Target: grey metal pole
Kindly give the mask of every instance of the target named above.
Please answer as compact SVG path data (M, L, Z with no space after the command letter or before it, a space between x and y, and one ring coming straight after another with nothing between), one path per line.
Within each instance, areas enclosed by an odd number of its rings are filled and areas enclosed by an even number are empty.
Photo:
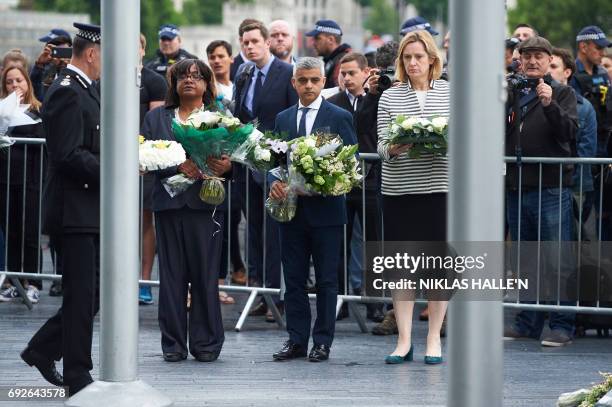
M139 254L139 179L138 170L139 98L139 52L140 1L105 0L101 4L102 27L101 124L101 205L100 327L100 380L93 383L71 398L66 405L91 406L167 406L172 404L170 400L143 382L137 380L138 308L138 283L140 271Z
M503 238L503 156L504 130L503 109L505 97L503 81L504 0L453 0L450 5L451 25L452 30L450 72L451 95L450 160L449 170L450 182L448 216L449 242L501 242ZM499 301L452 301L449 307L449 346L450 350L448 407L494 407L502 405L503 376L503 310L500 296ZM501 278L503 264L488 264L489 278Z
M102 3L102 79L102 99L101 112L102 116L101 187L101 289L100 378L104 381L132 381L136 379L137 367L138 307L137 303L139 259L138 241L139 183L137 169L139 122L139 94L137 80L139 22L140 18L139 1L122 2L117 0L107 0Z

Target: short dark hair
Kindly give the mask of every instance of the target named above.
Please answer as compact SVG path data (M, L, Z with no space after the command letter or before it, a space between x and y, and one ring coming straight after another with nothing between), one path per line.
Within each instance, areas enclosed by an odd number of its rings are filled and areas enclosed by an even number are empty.
M567 49L561 48L553 48L552 55L560 58L563 64L564 69L571 69L572 75L576 72L577 68L574 59L571 52Z
M180 103L180 98L177 91L178 78L182 75L186 75L188 73L192 66L196 66L198 71L204 78L207 85L202 100L205 106L212 106L216 98L216 89L214 75L211 69L202 61L198 59L184 59L171 66L167 74L167 76L169 83L169 88L166 96L165 105L166 107L173 108L179 107Z
M240 31L240 37L241 37L247 32L255 30L259 30L265 41L269 38L269 32L267 28L263 22L256 20L252 23L244 26L240 28L239 33Z
M375 58L376 66L380 68L386 68L394 65L397 58L399 47L399 43L395 41L389 41L377 49Z
M360 70L362 70L368 67L368 62L365 56L362 54L355 52L351 52L343 56L340 61L340 65L346 63L356 61Z
M528 28L532 30L536 36L540 34L538 32L532 25L525 23L520 23L516 25L513 31L514 31L519 28Z
M260 23L260 21L256 19L248 18L246 19L244 19L240 24L238 29L239 37L243 37L242 36L244 32L244 27L255 23Z
M232 54L232 48L230 44L226 41L222 40L216 40L214 41L213 41L207 46L206 51L207 55L209 55L213 53L218 47L224 47L231 58Z
M72 46L73 50L72 52L74 57L81 57L87 49L95 47L97 44L77 36L76 35Z

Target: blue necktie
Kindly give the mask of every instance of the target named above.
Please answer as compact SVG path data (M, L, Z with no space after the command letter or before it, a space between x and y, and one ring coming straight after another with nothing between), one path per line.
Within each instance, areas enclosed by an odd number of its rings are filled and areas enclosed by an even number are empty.
M259 99L261 95L261 91L263 86L263 80L264 74L260 71L259 71L254 87L252 105L252 112L254 116L256 116L258 112L259 104Z
M311 109L307 107L303 107L298 110L302 111L302 116L301 116L298 128L298 132L297 136L299 137L306 136L306 119L307 113Z

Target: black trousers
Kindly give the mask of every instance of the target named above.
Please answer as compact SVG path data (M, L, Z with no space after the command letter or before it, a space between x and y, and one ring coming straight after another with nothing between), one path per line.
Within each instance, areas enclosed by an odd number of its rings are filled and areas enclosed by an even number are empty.
M249 239L248 243L249 251L249 257L248 262L250 277L254 277L260 281L265 282L266 287L271 288L280 288L280 273L281 265L279 237L279 223L267 216L265 218L265 228L264 225L264 199L267 195L264 190L263 186L254 181L250 176L247 185L249 192L248 203L248 223ZM264 228L265 230L265 246L266 254L264 262ZM265 270L265 281L264 280L264 268Z
M229 256L233 271L237 271L245 268L241 253L238 228L244 212L246 217L246 184L245 173L246 169L242 165L237 165L234 169L236 175L235 179L226 182L226 189L229 195L231 193L231 217L226 216L223 226L223 238L219 278L224 279L228 273L228 243L229 245ZM230 218L231 225L228 225L227 219ZM228 238L231 234L231 240Z
M337 295L338 289L337 270L341 260L339 254L342 243L343 225L314 228L306 225L306 221L298 219L299 213L294 220L286 224L281 224L280 229L282 245L281 249L286 289L285 297L285 308L287 324L287 330L292 341L307 348L309 340L311 325L311 310L306 287L306 282L309 275L311 255L314 266L317 284L316 307L316 318L312 332L314 344L332 346L335 330Z
M41 268L41 252L39 248L39 191L38 186L27 185L24 192L24 185L14 184L9 186L9 196L0 198L0 228L4 231L7 254L6 263L7 270L16 272L39 273ZM42 288L42 280L29 280L30 284L40 289ZM0 189L2 196L6 191L6 184L0 184ZM8 213L8 225L6 219Z
M155 213L160 281L158 318L162 336L161 343L163 353L176 352L188 355L187 335L189 335L189 351L193 356L204 351L220 353L224 340L224 333L218 291L218 273L220 262L222 232L214 222L210 211L181 208L183 209L159 211ZM188 283L191 283L191 310L188 315L186 305ZM224 213L217 211L214 216L217 223L223 224Z
M63 374L65 382L68 386L77 386L91 382L90 372L93 367L91 356L94 317L99 309L99 234L63 234L60 239L64 250L62 258L63 274L62 280L63 286L62 306L57 313L46 322L32 338L28 344L31 348L53 360L59 360L63 357Z

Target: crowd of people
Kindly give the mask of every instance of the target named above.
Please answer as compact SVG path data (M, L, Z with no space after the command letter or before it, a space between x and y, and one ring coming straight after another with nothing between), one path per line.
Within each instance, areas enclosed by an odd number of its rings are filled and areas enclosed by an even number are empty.
M232 197L216 208L198 198L204 175L193 161L142 175L142 279L150 279L156 253L159 266L159 321L163 359L179 363L190 354L201 363L218 359L224 340L221 306L236 300L218 287L224 283L279 288L284 278L284 294L273 299L277 309L286 315L288 339L273 356L274 361L308 357L313 363L329 359L337 320L349 316L346 304L336 313L338 294L367 295L361 243L384 240L445 242L449 163L445 155L410 156L411 145L393 144L387 128L399 117L446 117L450 115L449 53L444 57L434 38L439 35L425 19L416 16L401 25L401 42L387 42L372 55L363 55L342 41L343 30L334 20L319 20L308 33L319 58L294 55L291 25L281 19L267 24L253 19L243 20L238 27L239 52L223 39L211 42L206 48L206 59L199 59L182 48L180 28L168 23L159 28L156 57L144 64L146 38L140 37L141 76L140 103L141 134L146 138L174 140L172 122L185 123L193 112L214 108L256 125L258 129L300 137L322 129L340 135L345 144L358 144L360 153L378 153L380 161L364 161L365 185L342 197L299 196L294 220L281 224L264 215L265 198L285 199L288 187L284 181L233 162L227 155L207 158L212 173L231 187ZM20 50L9 51L2 60L0 99L15 91L39 124L10 129L10 137L46 138L46 150L18 145L11 147L10 166L0 154L0 188L11 192L0 203L0 256L0 269L38 273L41 269L39 230L48 235L57 275L63 273L63 282L51 286L50 295L63 295L62 308L34 336L21 356L53 385L67 385L73 394L91 382L93 320L98 309L100 174L100 121L101 27L74 23L79 32L72 38L65 30L55 29L40 39L44 48L31 68ZM609 157L609 141L612 124L611 65L604 51L612 45L600 27L587 26L576 35L576 56L569 50L554 47L528 24L520 24L506 42L506 65L508 84L506 151L507 156L570 157ZM506 179L506 214L509 237L513 240L569 241L575 238L577 212L602 219L602 239L612 233L612 206L593 206L600 187L593 177L604 176L586 166L544 167L541 176L537 165L508 164ZM393 305L367 304L367 318L377 323L372 332L378 335L398 335L397 346L383 361L392 365L413 360L412 322L415 296L393 292ZM575 322L572 313L549 313L550 331L541 339L545 317L542 312L524 311L505 330L505 336L538 338L544 346L563 346L572 342ZM427 364L441 364L447 300L431 297L419 318L430 321L423 361ZM172 198L161 183L164 178L180 173L196 181L186 192ZM263 298L249 312L275 323L275 315ZM30 302L39 301L40 280L23 281ZM19 300L20 293L9 283L0 291L0 301ZM138 300L143 305L155 303L150 286L141 286ZM312 328L308 292L316 293L316 319ZM239 225L246 220L247 247L240 248ZM63 358L63 378L54 363ZM450 31L442 43L448 52ZM248 249L248 263L241 255ZM42 199L42 218L37 217Z

